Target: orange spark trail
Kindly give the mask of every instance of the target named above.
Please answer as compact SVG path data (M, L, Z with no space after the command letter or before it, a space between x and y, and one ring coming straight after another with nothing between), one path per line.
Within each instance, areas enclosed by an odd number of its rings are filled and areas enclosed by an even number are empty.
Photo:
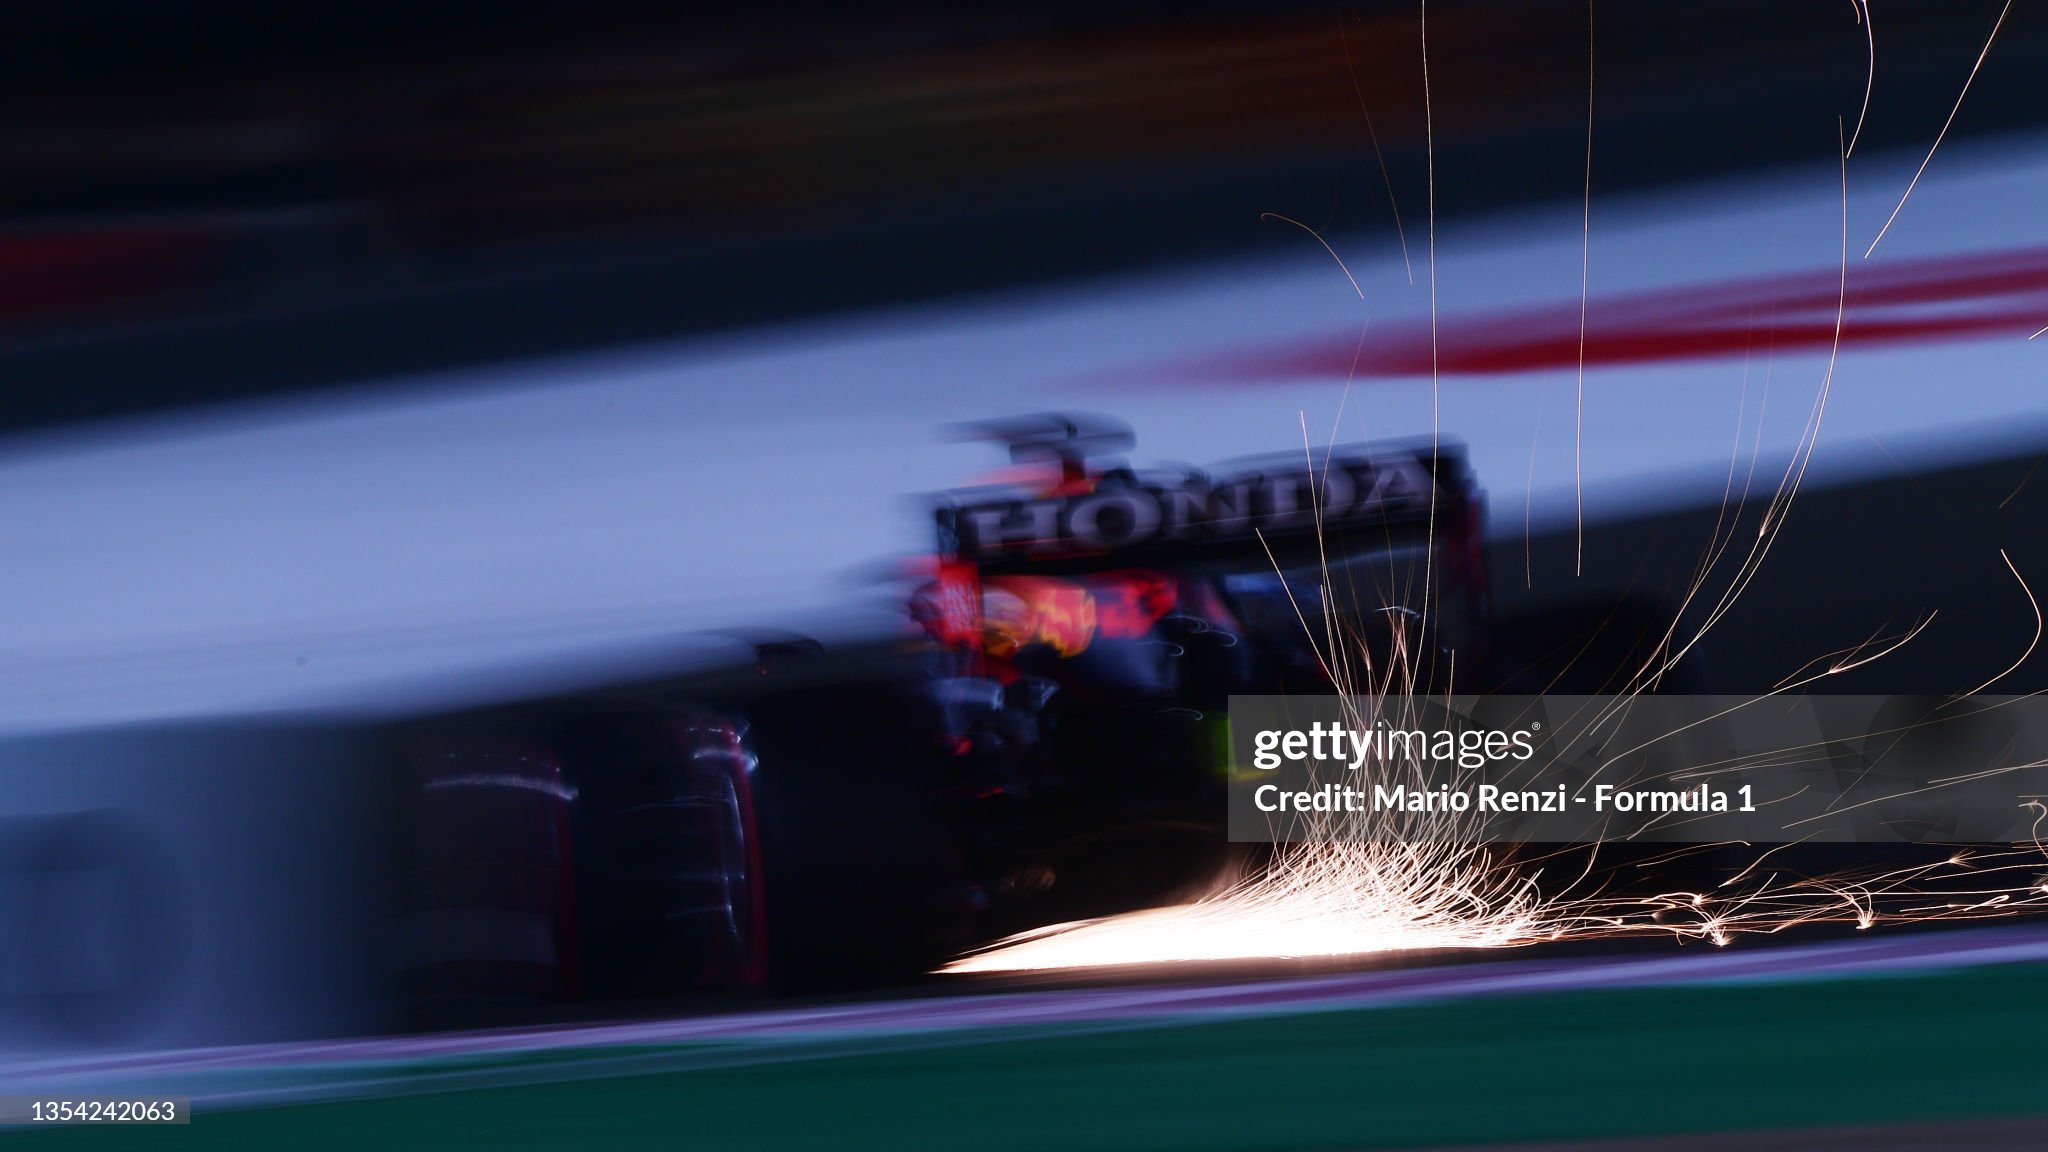
M1974 80L1981 68L2011 8L2012 0L2007 0L1984 46L1976 60L1950 113L1934 143L1916 171L1905 192L1863 256L1867 259L1895 221L1950 129Z

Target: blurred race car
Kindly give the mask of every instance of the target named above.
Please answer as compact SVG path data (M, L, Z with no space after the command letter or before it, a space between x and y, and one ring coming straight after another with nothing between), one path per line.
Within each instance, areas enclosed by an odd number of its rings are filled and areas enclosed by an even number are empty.
M390 946L416 1005L452 1000L631 996L723 986L816 987L912 976L965 949L1034 926L1154 904L1214 879L1227 862L1223 790L1229 768L1224 710L1232 693L1441 690L1485 674L1489 631L1480 496L1456 446L1423 442L1344 447L1236 461L1209 469L1127 466L1130 431L1105 420L1041 415L966 430L1008 446L1013 466L995 481L935 501L936 551L908 606L918 640L834 650L794 636L761 643L751 666L411 722L391 732L401 830L400 915Z

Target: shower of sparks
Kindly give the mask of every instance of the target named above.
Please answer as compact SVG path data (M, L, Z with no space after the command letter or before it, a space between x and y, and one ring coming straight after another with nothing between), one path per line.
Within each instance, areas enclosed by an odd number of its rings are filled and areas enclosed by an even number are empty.
M1219 961L1277 957L1329 957L1398 950L1507 947L1552 937L1564 928L1536 885L1537 874L1510 867L1500 851L1469 843L1468 814L1404 813L1319 814L1314 832L1334 839L1279 847L1271 865L1191 903L1034 932L955 962L945 970L958 973L1096 967L1159 961ZM1339 620L1327 611L1317 630L1340 643L1326 648L1328 668L1335 682L1380 690L1412 685L1431 672L1432 655L1398 642L1383 666L1375 666L1367 650L1341 635ZM1364 819L1387 838L1370 842L1339 842L1345 822ZM1406 760L1381 762L1375 780L1406 770L1419 783L1422 763ZM1352 726L1364 730L1364 719L1354 713Z
M1322 958L1391 951L1511 947L1550 937L1554 929L1536 887L1510 870L1464 859L1469 853L1450 846L1325 845L1319 853L1290 853L1259 878L1210 899L1027 934L993 950L962 958L945 970L956 973L1092 968L1165 961L1213 962L1280 957Z
M1743 935L1766 935L1813 923L1851 925L1980 919L2048 908L2048 808L2035 799L2032 842L1958 850L1937 861L1815 877L1797 874L1772 858L1800 841L1765 848L1711 887L1641 895L1614 892L1616 869L1597 867L1598 845L1533 855L1528 847L1484 843L1483 817L1471 812L1317 813L1307 841L1275 846L1270 863L1247 875L1219 878L1210 892L1187 903L1038 929L953 961L942 971L960 973L1094 969L1139 964L1348 957L1406 951L1521 947L1568 939L1661 936L1724 945ZM1756 444L1738 491L1735 473L1741 450L1741 417L1721 514L1666 635L1629 679L1614 708L1655 685L1722 619L1761 569L1804 479L1833 385L1847 303L1848 239L1847 158L1856 141L1837 124L1841 174L1840 270L1834 344L1800 440L1723 587L1708 588L1738 537L1756 467ZM1339 696L1390 708L1414 693L1450 692L1431 652L1397 628L1393 650L1379 664L1359 636L1347 634L1326 563L1320 620L1299 619ZM1877 637L1805 664L1766 695L1798 690L1900 651L1933 621L1931 614L1901 634ZM1430 193L1428 266L1433 358L1436 329L1433 127L1430 123L1425 0L1423 74ZM2000 553L2034 612L2034 636L2019 661L1984 685L1995 683L2031 658L2046 629L2040 603L2007 554ZM1424 764L1411 760L1371 761L1373 782L1422 784ZM1746 846L1690 845L1633 867L1650 868L1679 856ZM1867 4L1856 0L1860 22L1875 61ZM1795 763L1811 749L1784 749L1771 762ZM2004 20L2003 11L1970 75L1973 80ZM1681 641L1678 622L1691 614L1702 621ZM1860 136L1869 101L1868 87L1854 136ZM1353 730L1369 728L1363 714L1353 711ZM1590 87L1587 194L1590 190Z
M1771 858L1792 843L1766 848L1714 886L1641 895L1615 893L1618 870L1597 868L1598 846L1556 850L1534 858L1527 847L1483 843L1485 818L1469 812L1376 812L1315 814L1306 841L1276 846L1271 863L1250 875L1218 881L1211 892L1187 903L1037 930L957 960L943 970L955 974L1094 969L1144 964L1338 958L1411 951L1511 948L1572 939L1661 936L1724 945L1743 935L1766 935L1817 922L1868 929L1880 923L1979 919L2048 908L2048 855L2039 839L2046 810L2030 801L2035 817L2032 843L1958 850L1937 861L1811 877L1775 865ZM1317 645L1341 696L1363 696L1381 708L1398 707L1431 676L1434 653L1400 642L1379 664L1327 609L1323 620L1302 624L1323 634L1329 646ZM1796 677L1772 693L1797 689L1895 652L1927 626L1924 619L1900 637L1877 637L1818 662L1821 670ZM1427 789L1440 782L1419 759L1400 757L1369 761L1372 781ZM1682 855L1743 846L1689 845L1631 867L1648 869ZM1811 748L1787 748L1768 753L1767 760L1794 768L1816 752ZM1348 721L1355 732L1369 729L1365 715L1355 711Z
M1716 885L1642 895L1612 893L1616 869L1597 870L1597 847L1553 851L1533 859L1526 847L1480 843L1484 818L1470 813L1381 812L1317 814L1308 841L1276 846L1273 862L1251 875L1218 882L1213 892L1187 903L1037 930L957 960L943 970L955 974L1096 969L1169 963L1338 958L1413 951L1512 948L1566 940L1658 936L1726 945L1741 935L1766 935L1817 922L1869 929L1880 923L1974 920L2048 908L2048 854L2038 837L2048 811L2035 802L2032 844L1961 849L1933 862L1811 877L1777 866L1771 857L1800 841L1767 848ZM1340 686L1374 685L1382 705L1396 701L1387 688L1415 680L1419 654L1398 651L1383 681L1339 658L1332 670ZM1372 780L1427 787L1423 763L1412 760L1373 761ZM1683 855L1743 846L1687 845L1634 867L1651 868ZM1787 749L1771 754L1794 766L1813 749ZM1843 658L1818 675L1827 675L1867 661ZM1363 716L1353 714L1353 730L1366 730Z

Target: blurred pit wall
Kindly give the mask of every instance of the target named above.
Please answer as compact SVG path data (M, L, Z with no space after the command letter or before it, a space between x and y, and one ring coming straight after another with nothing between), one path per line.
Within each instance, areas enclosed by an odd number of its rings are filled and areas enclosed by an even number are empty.
M378 788L367 737L344 728L217 726L127 728L0 740L0 1063L93 1051L194 1046L378 1032L397 1024L380 958L389 851Z

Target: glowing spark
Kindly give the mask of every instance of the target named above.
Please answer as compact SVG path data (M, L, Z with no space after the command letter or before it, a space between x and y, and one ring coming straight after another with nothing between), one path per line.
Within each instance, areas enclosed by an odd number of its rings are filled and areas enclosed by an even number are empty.
M1737 874L1721 882L1721 887L1728 887L1738 884L1759 867L1775 853L1805 841L1801 840L1788 842L1774 847L1763 853Z
M1827 672L1831 675L1843 673L1865 665L1890 654L1915 638L1936 618L1937 613L1931 610L1928 615L1907 632L1885 647L1866 656L1850 658L1830 665Z
M1893 465L1901 475L1910 480L1924 493L1925 489L1918 479L1876 435L1872 434L1867 437Z
M1433 457L1438 449L1441 430L1440 411L1440 369L1435 200L1435 179L1433 111L1429 74L1427 35L1427 0L1421 0L1419 10L1420 55L1425 117L1426 171L1427 260L1430 324L1431 388L1431 449ZM1433 586L1433 570L1436 512L1437 503L1433 496L1429 503L1424 554L1424 588Z
M1948 780L1931 782L1925 786L1832 807L1824 813L1792 821L1787 827L1833 818L1848 812L1909 797L1931 793L1958 783L1981 779L2028 768L2041 767L2039 762L2005 767L1958 777ZM1946 862L1952 867L1963 867L1968 861L1968 857L1959 851Z
M1930 611L1928 615L1905 633L1883 647L1866 655L1864 651L1881 638L1874 635L1856 646L1829 654L1808 662L1776 685L1774 691L1792 691L1811 684L1825 677L1847 672L1882 658L1897 650L1918 636L1936 617L1937 611ZM1816 675L1801 679L1802 674L1817 664L1825 664L1824 670Z
M1340 21L1338 30L1345 57L1347 68L1382 176L1393 217L1408 282L1413 285L1413 273L1393 186L1356 71L1343 25Z
M1260 214L1261 219L1273 218L1292 224L1308 233L1317 240L1338 264L1360 300L1365 299L1362 289L1341 257L1316 229L1296 219L1277 212L1266 211Z
M1905 192L1863 256L1867 259L1884 237L1904 206L1947 134L1968 92L2003 24L2010 9L2012 0L2007 0L1973 66L1953 107L1934 143L1916 171Z
M1587 117L1582 214L1582 260L1581 293L1578 329L1578 358L1575 393L1574 462L1576 538L1574 576L1582 575L1584 532L1582 460L1585 358L1590 260L1590 189L1593 135L1594 67L1593 58L1593 1L1588 0L1588 58Z
M1844 156L1852 156L1868 113L1874 82L1875 61L1874 30L1869 11L1868 0L1852 0L1852 6L1855 10L1858 23L1866 30L1867 52L1867 67L1866 86L1861 109L1856 126L1850 137Z
M1533 590L1533 515L1534 473L1541 431L1542 410L1539 405L1532 428L1531 447L1525 480L1524 499L1524 549L1525 587Z
M1648 680L1676 665L1719 622L1754 580L1786 520L1818 440L1839 359L1842 332L1845 320L1848 267L1848 206L1845 143L1842 139L1843 125L1838 118L1838 146L1842 147L1840 166L1840 263L1837 305L1828 359L1822 381L1792 460L1764 512L1756 537L1730 584L1688 642L1672 651L1654 673L1645 667ZM1685 607L1692 605L1693 593L1687 593ZM1757 433L1761 438L1761 417Z
M2007 507L2025 488L2041 465L2048 457L2037 457L2019 483L1997 506L2001 509Z
M2043 326L2045 327L2031 335L2028 339L2032 340L2044 334L2048 334L2048 326Z
M2040 604L2004 549L2000 549L2000 555L2027 597L2036 621L2036 629L2034 635L2026 649L2012 665L1966 695L1976 695L2021 667L2037 648L2043 635L2044 619Z

